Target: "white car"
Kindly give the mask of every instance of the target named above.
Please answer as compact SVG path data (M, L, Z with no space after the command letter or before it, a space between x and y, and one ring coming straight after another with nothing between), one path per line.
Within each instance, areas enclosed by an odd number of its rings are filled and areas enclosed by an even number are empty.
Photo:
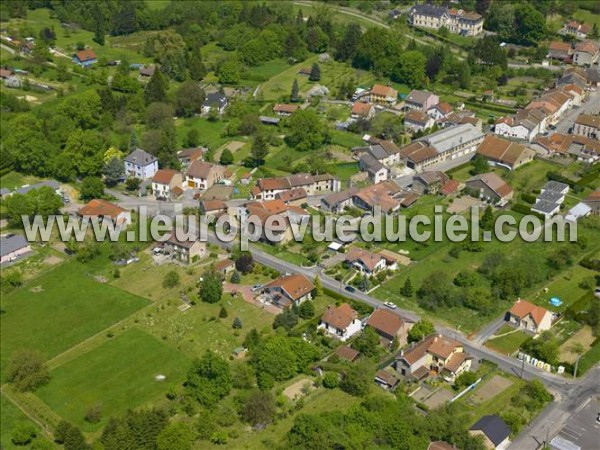
M384 302L384 306L385 306L391 309L395 309L398 307L392 302Z

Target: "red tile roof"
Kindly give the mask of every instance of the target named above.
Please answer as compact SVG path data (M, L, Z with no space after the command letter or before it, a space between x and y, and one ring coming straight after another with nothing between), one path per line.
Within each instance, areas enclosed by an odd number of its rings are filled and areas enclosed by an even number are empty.
M99 217L105 217L116 218L120 214L126 212L126 210L116 205L104 200L100 199L93 199L77 211L80 216Z
M171 169L159 169L155 174L153 178L153 182L160 184L168 185L171 181L173 177L179 173L178 171Z
M264 287L271 288L278 287L285 291L292 300L297 300L308 294L314 289L314 285L306 276L298 274L289 275L283 276L271 282Z
M338 329L344 330L348 328L358 316L358 314L351 306L346 303L343 303L338 306L329 306L321 318L321 321L330 325Z
M389 336L395 336L405 323L400 316L390 311L383 309L376 309L367 320L367 324L376 330L381 332Z
M95 54L92 49L84 49L86 50L77 51L75 55L80 62L84 62L95 59L97 58Z
M289 104L276 104L273 109L274 112L280 112L287 113L291 114L295 112L299 109L299 105Z
M379 84L374 84L371 90L371 94L378 96L381 96L386 97L388 96L393 97L397 97L398 91L391 87L392 86L387 86Z
M368 117L373 107L373 105L368 103L359 102L355 102L353 105L351 113L360 116L364 117Z
M513 306L510 311L510 314L522 319L530 314L536 325L539 325L543 319L545 315L549 312L547 309L524 300L519 299Z

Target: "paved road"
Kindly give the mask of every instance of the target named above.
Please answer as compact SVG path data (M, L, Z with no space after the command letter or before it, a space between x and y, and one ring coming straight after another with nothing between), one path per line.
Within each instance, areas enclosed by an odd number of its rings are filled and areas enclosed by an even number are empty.
M555 132L565 134L569 132L578 116L583 113L588 114L598 114L600 111L600 92L598 89L595 91L590 91L588 99L581 107L570 109L557 124Z

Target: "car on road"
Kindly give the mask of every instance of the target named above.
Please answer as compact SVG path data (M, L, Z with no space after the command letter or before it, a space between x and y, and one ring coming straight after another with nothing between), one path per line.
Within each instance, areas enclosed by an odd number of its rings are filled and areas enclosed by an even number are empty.
M391 309L395 309L398 307L392 302L384 302L384 306L385 306Z
M346 285L344 289L347 291L352 293L356 291L357 290L353 287L348 285Z

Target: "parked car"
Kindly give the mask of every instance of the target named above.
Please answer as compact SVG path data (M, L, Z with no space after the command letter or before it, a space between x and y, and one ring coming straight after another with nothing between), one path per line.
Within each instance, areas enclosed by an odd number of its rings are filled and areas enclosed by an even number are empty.
M261 289L264 286L261 284L257 284L252 287L252 292L255 292Z
M395 309L398 307L392 302L384 302L384 306L385 306L391 309Z
M353 293L357 290L354 287L347 285L345 286L345 290L349 292Z

